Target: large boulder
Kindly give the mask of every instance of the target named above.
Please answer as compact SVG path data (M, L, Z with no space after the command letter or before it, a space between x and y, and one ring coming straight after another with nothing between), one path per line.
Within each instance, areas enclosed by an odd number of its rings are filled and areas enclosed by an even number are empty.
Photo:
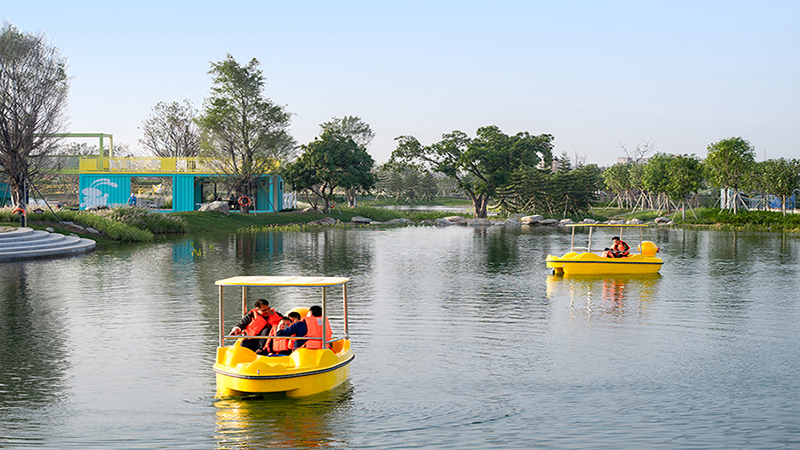
M357 224L369 224L373 221L371 219L360 216L353 216L355 217L351 218L351 222Z
M637 218L634 218L627 221L626 224L636 224L634 225L642 224L643 222L642 220Z
M561 219L559 223L563 225L572 224L575 222L573 220L569 218Z
M482 218L479 218L475 219L471 219L467 221L467 226L490 226L493 224L491 220Z
M545 218L539 214L535 215L525 216L519 219L519 220L522 225L535 225L542 221Z
M553 218L549 219L545 219L538 222L539 225L548 226L557 226L560 222L556 219L551 219Z
M314 225L327 226L332 225L339 224L342 222L337 219L332 217L324 217L324 218L314 221L307 223L310 225Z
M437 218L435 222L435 226L440 227L444 227L456 225L458 223L450 221L446 218Z
M460 216L454 215L456 216L451 216L445 217L445 219L451 222L458 224L466 224L469 219L465 218L467 217Z
M581 222L581 223L588 224L593 224L597 223L597 220L589 218L584 218Z
M508 226L519 226L520 224L520 222L518 218L512 217L510 217L504 221L504 224Z
M214 201L214 202L206 204L201 205L199 211L204 212L215 212L222 213L226 215L230 214L229 206L227 202L219 201Z
M669 218L662 216L660 217L658 217L654 220L656 224L660 223L667 223L671 221Z

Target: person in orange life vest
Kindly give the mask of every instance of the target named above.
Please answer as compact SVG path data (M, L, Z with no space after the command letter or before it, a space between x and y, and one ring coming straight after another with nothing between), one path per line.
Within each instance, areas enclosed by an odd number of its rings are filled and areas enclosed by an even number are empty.
M301 314L295 311L291 311L291 312L287 314L287 317L291 319L292 323L293 324L301 320L302 320Z
M621 240L619 236L615 236L611 238L613 244L611 248L606 248L602 256L610 258L620 258L625 257L629 255L630 247L626 242Z
M291 354L291 348L293 344L292 340L286 339L268 339L266 344L259 350L255 353L262 355L264 354L273 355L287 355ZM268 336L276 336L277 331L282 330L291 326L293 322L290 317L284 317L278 325L273 327Z
M279 323L283 316L279 313L269 306L269 302L264 299L257 299L254 304L254 308L249 311L242 319L239 324L232 329L230 335L236 335L243 334L253 336L266 336L270 333L271 328ZM265 343L265 339L246 339L241 345L254 351L259 350Z
M293 324L289 327L276 333L277 336L315 337L322 337L322 310L321 306L315 305L310 308L307 317ZM321 340L312 339L310 340L300 340L295 340L294 349L302 347L313 349L319 349L323 348ZM330 324L326 319L326 328L325 339L330 340L332 336Z

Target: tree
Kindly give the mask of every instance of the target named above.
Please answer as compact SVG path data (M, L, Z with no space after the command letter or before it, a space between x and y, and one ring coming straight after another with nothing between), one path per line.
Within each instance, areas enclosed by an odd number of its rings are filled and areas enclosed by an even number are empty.
M66 59L57 48L49 44L44 35L24 34L9 24L5 24L0 35L0 170L8 176L11 198L14 205L25 203L26 197L25 189L27 180L33 179L47 167L46 156L57 148L59 140L52 135L65 132L67 99L69 88L69 79L66 73Z
M798 189L800 189L800 161L796 159L790 159L780 158L779 160L771 159L764 162L764 180L765 188L768 192L781 198L781 210L783 215L786 216L786 200Z
M632 164L628 163L618 163L606 168L602 173L602 177L606 188L610 189L616 196L617 203L619 208L623 208L623 205L632 205L632 199L630 195L631 190L630 171Z
M533 168L513 173L511 184L504 187L503 205L509 212L518 213L537 212L546 213L552 216L572 214L581 214L590 211L592 202L596 200L596 192L600 183L601 175L600 169L595 165L588 165L572 171L558 171L554 173L549 170Z
M332 117L331 121L320 124L321 131L332 131L352 139L361 148L366 152L367 148L374 138L375 134L367 123L357 116L345 116L342 118ZM349 207L356 207L356 201L357 189L347 189L345 192Z
M375 184L376 178L372 171L374 160L370 155L351 138L331 130L326 130L310 144L302 146L303 153L296 161L287 165L283 173L286 182L296 190L310 190L318 197L324 201L324 212L329 213L335 189L339 188L348 189L359 189L370 190Z
M734 215L738 213L738 206L741 201L739 193L740 188L750 174L755 162L755 150L749 142L739 137L721 140L708 146L708 154L704 163L706 177L712 186L718 188L722 187L727 191L732 191L732 207Z
M398 143L390 159L390 163L396 166L413 165L441 173L455 180L460 188L469 195L473 202L475 218L486 218L488 202L496 194L499 187L508 184L514 172L535 167L541 160L548 164L552 162L552 136L547 134L536 136L521 132L513 136L506 135L496 126L487 126L478 129L475 138L469 138L464 132L456 131L443 135L441 141L425 147L414 136L400 136L395 139Z
M674 160L675 156L670 154L656 153L653 157L649 158L643 166L642 175L642 187L650 194L656 194L659 212L665 206L669 211L669 204L667 197L668 186L670 182L670 167Z
M681 202L682 218L685 219L686 199L688 196L697 192L703 184L703 173L702 164L698 157L694 155L672 155L667 164L668 180L665 191L673 202Z
M333 131L345 136L352 138L358 146L366 150L374 138L375 134L369 125L357 116L346 116L339 118L334 116L330 121L320 124L321 131Z
M215 170L226 177L228 188L240 195L252 196L258 188L257 179L266 174L276 172L280 164L291 159L296 151L295 141L289 134L290 114L284 108L263 97L264 78L260 69L258 60L254 58L245 66L240 66L229 53L226 59L217 63L212 63L209 72L213 80L210 98L205 99L202 114L196 119L201 131L201 154L217 161Z
M160 102L154 107L148 119L143 122L141 129L144 137L138 141L142 145L154 155L160 157L193 157L198 155L200 149L199 140L199 131L195 122L197 113L192 104L189 100L184 100L183 103L175 102L170 103Z

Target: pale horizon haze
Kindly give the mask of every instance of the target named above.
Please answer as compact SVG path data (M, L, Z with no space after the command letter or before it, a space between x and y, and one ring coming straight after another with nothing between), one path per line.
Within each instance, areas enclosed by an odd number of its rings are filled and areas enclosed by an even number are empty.
M522 131L553 134L556 155L566 152L573 161L577 154L589 163L609 165L640 143L651 141L658 152L706 156L707 145L731 137L743 137L756 148L757 159L800 157L796 136L800 128L800 1L639 1L354 2L192 1L86 2L0 1L0 18L26 33L44 33L68 60L71 83L68 112L71 132L113 134L115 145L124 144L141 154L139 128L158 102L190 100L199 111L211 88L210 63L223 60L229 52L241 65L256 57L266 79L264 95L293 113L290 131L300 145L319 135L319 124L334 116L359 115L377 134L368 150L378 164L387 161L399 135L413 135L425 145L438 141L443 133L460 130L473 137L480 126L496 125L508 135Z

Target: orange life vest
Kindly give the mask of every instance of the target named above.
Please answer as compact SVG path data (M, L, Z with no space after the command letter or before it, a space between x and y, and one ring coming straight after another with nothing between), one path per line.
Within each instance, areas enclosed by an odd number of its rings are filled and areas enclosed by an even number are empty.
M279 324L283 317L280 315L273 309L267 318L267 321L270 326L274 327Z
M307 328L306 337L322 337L322 317L304 317L303 319ZM313 349L322 349L323 345L321 340L310 339L305 341L302 347ZM331 340L332 336L331 326L326 317L326 340Z
M287 339L269 339L267 346L270 342L272 346L272 353L276 353L290 349L290 343L293 343L293 340ZM269 334L271 336L276 336L279 326L273 326Z
M268 323L267 319L260 314L259 313L257 308L253 308L248 314L252 313L253 318L250 322L246 327L244 331L244 335L254 336L261 332Z
M615 257L624 257L629 255L630 246L624 241L621 240L617 244L612 245L612 250L616 252Z

